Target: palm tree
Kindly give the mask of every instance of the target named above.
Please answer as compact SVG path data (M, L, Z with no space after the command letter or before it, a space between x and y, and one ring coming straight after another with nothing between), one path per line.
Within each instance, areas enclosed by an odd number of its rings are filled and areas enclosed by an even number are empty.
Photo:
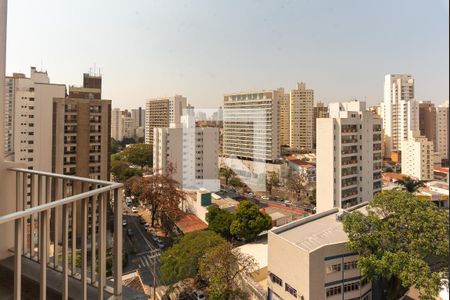
M403 189L410 193L414 193L417 192L418 188L423 187L425 186L424 182L420 180L416 180L408 176L401 179L396 182L397 185L402 186Z
M219 173L220 171L220 176L224 178L225 180L225 185L228 186L230 179L234 177L235 175L234 171L232 169L225 167L221 167Z

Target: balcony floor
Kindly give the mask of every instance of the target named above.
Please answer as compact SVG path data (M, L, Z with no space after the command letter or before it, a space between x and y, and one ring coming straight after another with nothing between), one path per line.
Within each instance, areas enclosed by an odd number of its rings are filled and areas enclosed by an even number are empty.
M40 283L39 285L40 271L40 265L32 260L22 257L22 299L29 300L37 299L37 295L39 295ZM0 300L13 300L13 288L14 284L13 280L14 260L14 255L0 261ZM60 272L47 268L47 300L61 299L62 275ZM69 299L82 299L81 294L81 282L73 278L69 277ZM147 296L137 291L124 287L123 288L123 299L147 299ZM97 288L88 285L88 299L97 299ZM113 295L105 291L104 295L104 299L108 299ZM107 280L107 286L112 286L111 282Z

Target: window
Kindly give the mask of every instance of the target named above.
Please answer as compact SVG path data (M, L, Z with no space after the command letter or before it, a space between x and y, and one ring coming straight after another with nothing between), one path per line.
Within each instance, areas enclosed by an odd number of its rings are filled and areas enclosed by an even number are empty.
M332 273L341 271L341 264L333 264L335 265L331 265L327 267L327 273Z
M282 286L282 281L280 277L279 279L279 277L272 273L270 273L270 277L271 281L281 286Z
M355 290L359 290L360 284L359 282L352 282L354 283L349 283L344 285L344 293L350 292Z
M349 270L356 269L357 267L357 261L352 261L348 262L345 262L344 265L344 270Z
M285 287L285 291L286 291L295 297L297 297L297 293L296 289L295 289L288 284L286 282Z
M342 289L341 286L334 286L336 287L331 287L326 289L326 297L330 297L336 295L338 295L342 293Z

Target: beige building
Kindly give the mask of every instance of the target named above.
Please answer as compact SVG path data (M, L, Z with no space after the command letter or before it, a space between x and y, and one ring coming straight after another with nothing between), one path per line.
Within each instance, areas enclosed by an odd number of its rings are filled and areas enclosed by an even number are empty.
M292 90L290 93L290 148L312 150L313 146L314 118L314 91L311 89L306 89L306 84L303 82L297 84L297 89Z
M382 166L381 144L382 138L382 120L366 109L366 103L355 100L348 102L329 104L329 118L322 118L317 120L317 148L316 155L317 192L317 212L323 212L335 207L342 208L347 208L363 202L371 201L374 195L382 189L382 178L381 174Z
M15 73L12 77L7 77L8 88L13 88L9 91L10 102L12 99L14 109L10 112L13 116L14 126L12 131L13 135L7 140L7 144L13 141L13 147L9 146L7 147L14 151L8 156L12 160L25 163L28 168L50 172L52 169L52 142L53 98L66 97L66 86L62 84L51 84L47 72L39 72L32 66L29 79L23 74L19 74Z
M441 160L445 160L448 167L449 153L449 113L448 100L447 103L443 105L436 107L436 136L435 151L439 153Z
M408 139L402 142L402 174L404 174L416 178L420 180L433 180L433 157L434 151L433 142L428 140L425 136L420 135L420 131L410 131Z
M217 191L220 189L218 161L218 157L219 135L218 128L208 127L196 127L194 114L191 114L181 116L181 123L175 124L173 122L170 128L154 128L153 157L153 167L154 171L163 174L167 173L169 167L173 168L172 178L179 182L184 189L197 189L204 188L210 191Z
M382 112L385 146L385 156L390 157L392 152L400 151L402 141L408 138L408 132L412 130L418 130L419 126L418 122L419 116L418 102L414 99L414 80L411 75L399 74L389 74L385 76L384 91L384 100L380 107Z
M179 95L172 97L167 97L155 98L147 100L146 104L145 113L145 144L152 144L154 139L153 138L153 128L165 128L169 127L173 123L180 123L181 117L183 113L187 106L187 98Z
M437 117L435 104L430 101L420 101L418 105L419 105L419 126L420 134L426 137L430 142L431 140L435 146L436 144L436 130L437 122L436 117Z
M223 112L224 118L223 126L224 130L223 139L223 154L227 157L235 157L239 159L265 161L269 162L278 159L280 155L279 139L278 104L278 94L276 90L266 91L263 90L255 92L247 92L225 95Z
M290 93L285 93L283 88L277 89L278 99L278 108L279 118L278 116L279 124L279 143L280 147L285 145L290 146Z
M343 213L335 208L324 212L319 213L271 230L268 235L268 299L279 300L301 299L306 300L330 300L355 299L368 300L372 299L372 284L362 277L357 266L358 255L348 250L346 246L348 238L343 228L341 217ZM357 208L364 213L364 207Z
M101 76L84 74L83 87L69 87L69 97L53 99L53 148L52 171L58 173L69 175L73 175L95 179L108 180L110 176L110 172L111 116L111 100L101 100Z

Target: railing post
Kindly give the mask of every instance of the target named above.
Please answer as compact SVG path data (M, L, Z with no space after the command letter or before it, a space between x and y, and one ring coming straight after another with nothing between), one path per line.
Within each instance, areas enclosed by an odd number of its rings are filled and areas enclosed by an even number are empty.
M96 266L97 268L96 259L96 231L97 225L96 227L97 221L97 203L98 195L96 195L92 197L91 210L91 284L93 285L96 281Z
M40 300L46 300L47 277L47 246L48 244L47 239L48 211L44 211L41 213L40 224L40 230L39 235L40 239L39 243L40 249L39 247L40 261Z
M87 237L88 233L87 230L88 224L87 211L88 199L83 199L81 203L81 219L82 217L81 224L81 271L82 293L82 299L87 299ZM88 191L88 184L83 183L82 188L82 192Z
M63 257L63 261L62 265L63 271L63 277L62 298L63 300L67 300L68 298L68 230L69 226L68 225L69 221L68 214L68 209L67 205L63 205L63 229L62 227L63 233L63 249L62 253Z
M100 194L99 201L100 216L99 225L99 243L100 241L99 248L99 272L98 293L98 300L103 300L104 291L106 275L106 214L105 205L104 205L107 200L106 193Z
M122 245L122 200L121 193L119 193L119 188L114 189L114 250L113 254L114 280L114 296L118 299L122 299Z
M17 219L15 222L15 245L14 268L14 299L16 300L20 300L21 298L21 272L22 244L22 233L23 219Z

